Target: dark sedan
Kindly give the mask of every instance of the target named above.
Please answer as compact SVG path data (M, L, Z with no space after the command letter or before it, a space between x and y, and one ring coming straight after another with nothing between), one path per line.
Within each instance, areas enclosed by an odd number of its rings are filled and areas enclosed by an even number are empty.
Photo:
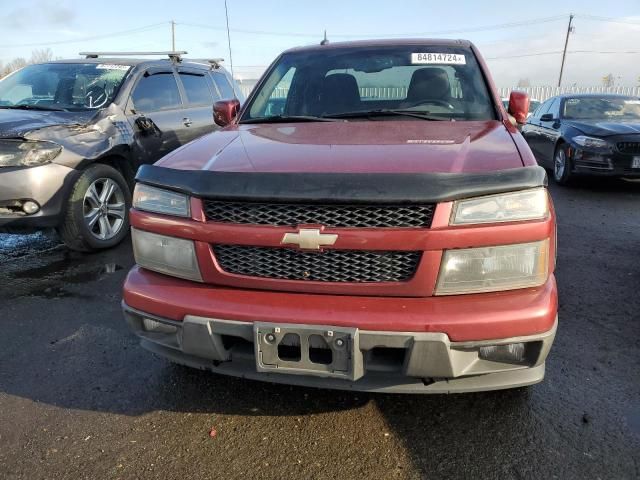
M541 166L552 169L554 178L559 184L568 184L576 175L601 175L625 177L640 177L640 99L636 97L617 95L591 94L587 95L562 95L550 98L537 108L522 129L522 133Z

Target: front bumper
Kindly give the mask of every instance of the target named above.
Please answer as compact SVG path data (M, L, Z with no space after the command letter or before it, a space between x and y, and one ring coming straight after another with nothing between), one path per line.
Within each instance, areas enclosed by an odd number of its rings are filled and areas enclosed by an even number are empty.
M604 154L581 149L579 146L573 146L572 151L573 172L582 175L594 175L616 177L621 177L636 178L640 177L640 168L633 168L633 155L623 154L616 152Z
M74 169L54 163L28 168L20 168L8 167L0 168L0 229L24 229L48 227L52 227L59 224L64 211L65 201L80 173ZM28 215L20 211L14 206L26 200L34 201L41 207L36 214Z
M187 315L181 322L160 317L134 309L123 302L125 318L132 329L140 338L143 347L176 363L217 373L257 380L313 387L349 390L394 393L455 393L513 388L538 383L544 378L545 361L554 339L557 326L557 317L551 329L540 334L482 341L451 342L446 334L438 333L353 330L355 334L354 367L348 378L337 378L316 372L307 376L303 370L295 374L272 373L256 366L255 323ZM525 360L518 364L484 360L477 354L481 346L512 344L521 342L525 344ZM290 330L303 329L308 325L298 325L269 323L259 325ZM161 330L150 331L145 328L144 318L162 325ZM330 330L332 326L317 326Z

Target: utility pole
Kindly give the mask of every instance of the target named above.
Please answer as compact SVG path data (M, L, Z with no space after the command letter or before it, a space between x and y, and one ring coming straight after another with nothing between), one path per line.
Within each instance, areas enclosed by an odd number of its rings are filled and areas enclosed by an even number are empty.
M171 27L172 45L172 51L176 51L175 42L175 21L173 20L171 20Z
M224 0L226 23L227 30L228 44L229 53L230 65L231 74L232 78L235 78L233 64L232 54L231 41L229 23L229 16L228 11L227 0Z
M561 85L564 67L567 49L569 37L570 34L573 30L572 23L574 15L570 13L568 26L565 41L563 53L562 58L560 71L558 83L558 87L562 86Z

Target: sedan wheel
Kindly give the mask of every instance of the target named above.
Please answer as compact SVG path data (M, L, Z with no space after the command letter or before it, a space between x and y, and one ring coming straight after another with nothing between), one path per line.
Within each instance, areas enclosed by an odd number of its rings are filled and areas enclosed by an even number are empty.
M87 190L84 196L83 207L83 212L86 225L88 229L94 237L100 240L109 240L117 236L124 224L126 208L125 197L124 193L118 184L110 178L99 178L92 183Z
M554 157L553 175L556 182L563 185L568 185L572 180L571 164L567 153L566 144L561 144L557 146Z
M563 148L558 148L555 156L554 163L554 177L556 181L561 182L564 175L566 166L566 156L565 152Z

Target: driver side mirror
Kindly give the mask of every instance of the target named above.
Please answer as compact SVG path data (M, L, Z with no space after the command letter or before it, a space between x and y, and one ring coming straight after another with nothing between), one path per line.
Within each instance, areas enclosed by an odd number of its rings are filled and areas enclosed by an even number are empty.
M214 104L213 111L214 122L219 126L224 127L228 125L233 121L237 114L240 108L240 103L238 99L227 100L219 101Z
M514 117L517 124L521 124L521 125L526 123L529 107L530 102L529 97L526 93L517 91L512 91L510 94L508 108L508 113Z

